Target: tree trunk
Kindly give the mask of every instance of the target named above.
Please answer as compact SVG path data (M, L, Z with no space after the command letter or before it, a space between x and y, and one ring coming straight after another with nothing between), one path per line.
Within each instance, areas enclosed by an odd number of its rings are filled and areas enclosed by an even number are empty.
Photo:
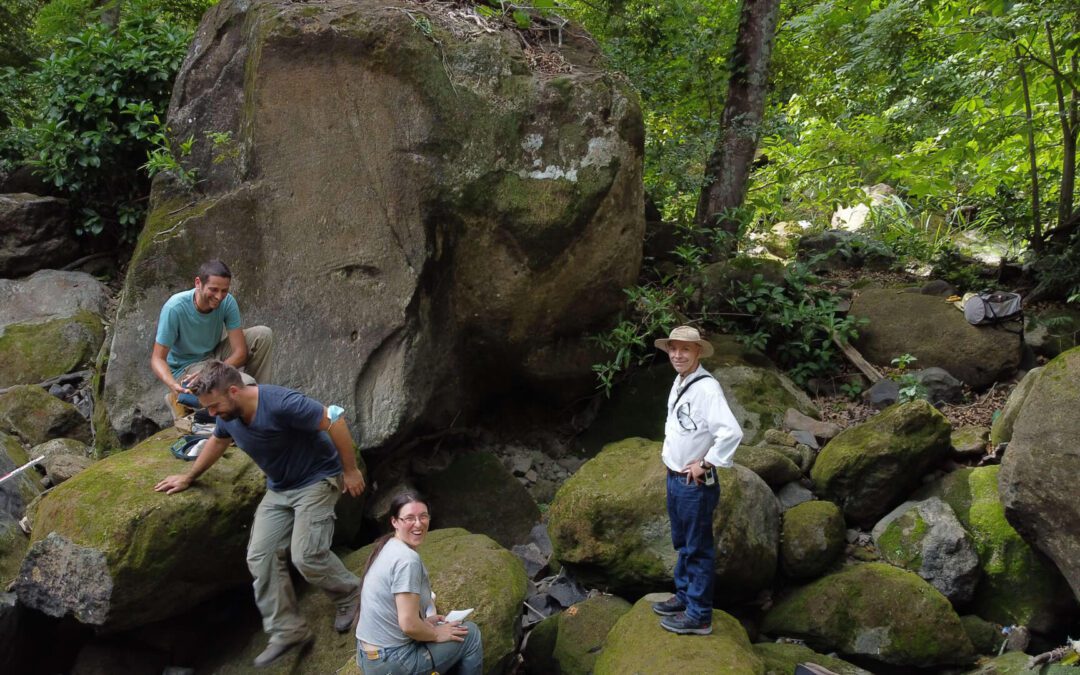
M742 205L760 133L766 98L768 69L779 12L780 0L743 0L735 45L729 62L730 70L729 87L720 122L720 136L706 166L703 186L696 211L695 222L700 233L698 243L709 251L709 258L722 257L733 252L735 236L728 237L722 250L716 250L714 233L724 232L734 235L738 232L739 220L734 212Z
M1058 210L1058 223L1064 223L1073 212L1073 195L1075 183L1077 133L1076 125L1077 109L1077 93L1075 87L1072 91L1070 103L1066 103L1061 73L1058 62L1053 33L1050 23L1046 21L1045 26L1048 41L1050 62L1053 68L1059 119L1063 136L1063 157L1062 174L1060 184ZM1073 75L1076 73L1076 56L1074 55L1071 62Z
M1033 118L1030 94L1026 70L1019 46L1015 44L1014 48L1021 80L1026 113L1027 140L1032 190L1032 226L1030 239L1033 250L1037 253L1042 250L1042 238L1040 218L1040 207L1036 148L1034 138Z

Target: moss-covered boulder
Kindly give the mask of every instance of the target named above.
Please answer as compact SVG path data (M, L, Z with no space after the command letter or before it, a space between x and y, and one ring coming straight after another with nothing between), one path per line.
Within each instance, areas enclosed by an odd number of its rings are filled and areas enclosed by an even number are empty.
M791 643L769 643L755 643L752 648L762 661L765 667L765 675L790 675L794 673L797 665L807 663L819 665L838 675L870 675L869 671L864 670L839 658L818 653L805 646Z
M32 468L0 484L0 512L5 513L16 520L22 517L26 507L42 490L37 471ZM15 437L0 431L0 477L30 461L26 452Z
M25 443L32 446L53 438L67 437L89 443L91 439L90 424L74 406L49 394L38 385L19 385L0 395L0 429L6 430L16 435Z
M965 426L953 429L951 436L951 442L954 454L963 458L976 458L986 453L989 440L990 429L983 426Z
M539 509L529 493L492 453L484 452L471 452L457 455L447 469L416 477L416 482L421 491L429 500L435 523L439 528L462 528L474 533L487 535L506 548L527 542L532 527L541 519Z
M1042 672L1041 669L1029 669L1027 665L1031 658L1028 654L1021 652L1007 652L998 656L980 661L976 667L965 672L964 675L1035 675Z
M595 386L596 345L587 338L622 310L625 288L639 276L644 226L642 171L644 128L637 94L626 80L608 73L598 46L579 26L565 30L552 58L566 64L555 73L531 59L515 28L464 13L431 10L420 20L414 1L295 3L290 0L224 0L206 12L175 80L167 123L176 138L196 138L185 166L198 172L197 188L158 175L118 308L104 393L112 425L124 442L147 425L170 423L159 385L145 364L160 305L174 292L189 287L199 261L217 256L229 263L243 317L274 328L275 380L295 384L324 403L342 405L363 450L373 449L485 413L493 400L514 408L518 397L506 395L524 385L550 396L555 405L588 395ZM207 141L210 131L227 138L224 148Z
M998 490L999 466L963 468L950 473L916 493L915 499L937 496L949 505L974 541L982 570L982 580L977 587L971 606L973 612L986 619L1005 625L1025 625L1040 631L1052 629L1062 612L1074 606L1065 581L1054 565L1025 541L1008 521Z
M956 613L945 597L915 574L883 563L856 564L798 589L779 602L765 617L762 630L770 635L802 638L815 649L871 659L892 665L922 667L971 662L973 648Z
M734 461L739 464L751 470L764 480L771 487L776 489L787 483L799 479L802 475L800 468L787 454L777 449L767 446L756 446L740 445L736 451Z
M601 652L608 633L618 620L631 609L630 603L616 596L608 595L597 595L574 605L562 612L547 618L531 631L523 656L525 672L531 675L548 675L555 672L564 675L590 675L594 670L596 660Z
M981 390L998 381L1004 381L1015 374L1020 364L1022 340L1018 330L1003 330L994 326L972 326L951 303L942 302L942 298L923 294L899 292L895 289L871 289L863 289L853 300L849 315L869 322L860 328L856 345L869 362L882 366L889 366L892 359L906 353L914 355L920 368L939 367L974 388Z
M742 625L734 617L714 609L711 635L689 638L672 633L660 627L660 618L651 610L651 604L656 601L666 599L669 595L651 594L639 599L630 611L623 615L611 630L593 672L597 675L624 675L628 673L721 673L727 675L764 675L764 666L754 650Z
M872 534L876 546L883 560L889 563L916 573L958 606L968 602L972 597L981 574L979 558L974 544L951 508L937 497L921 501L904 502L874 526Z
M677 556L671 545L670 525L666 509L666 470L660 459L661 444L643 439L629 439L610 445L583 466L560 488L548 511L548 526L557 559L572 566L589 582L615 591L638 592L670 584ZM764 588L771 582L776 568L779 533L779 505L771 490L755 473L736 464L733 469L719 471L721 498L714 517L717 580L721 588L744 593Z
M1001 627L976 615L963 615L960 620L977 654L996 654L1004 641L1004 637L1001 632Z
M720 382L729 406L744 432L743 443L750 445L760 443L767 429L780 427L788 407L816 419L820 416L809 397L781 372L760 352L744 346L729 335L708 335L708 339L714 346L716 352L702 363ZM625 382L616 387L610 399L605 401L596 419L578 441L580 450L590 456L596 454L604 445L631 437L663 440L666 401L676 375L662 352L657 352L656 365L636 372Z
M1080 505L1076 497L1076 478L1080 473L1080 453L1077 446L1080 430L1080 348L1073 348L1050 361L1032 386L1014 422L1012 438L1002 461L999 477L1000 494L1008 520L1022 536L1050 558L1068 581L1076 598L1080 600Z
M1014 424L1028 394L1042 373L1043 367L1039 366L1029 371L1014 388L1010 394L1003 409L995 416L991 427L990 442L992 447L996 447L1002 443L1008 443L1012 437Z
M29 547L29 540L19 527L16 519L4 511L0 511L0 587L7 588L8 584L17 576L24 556Z
M0 332L0 386L37 383L52 377L91 366L104 338L104 327L100 317L86 310L81 310L74 316L56 318L39 323L24 323L9 325Z
M831 502L822 500L804 502L784 511L780 545L780 564L785 576L796 579L806 579L818 576L837 560L845 545L845 524L843 515L838 506Z
M168 474L187 472L189 465L174 458L168 448L178 435L171 430L162 432L134 448L98 462L41 498L30 515L33 527L32 547L21 569L16 588L21 603L55 617L71 613L82 622L111 629L129 628L177 614L231 586L251 584L244 558L248 533L257 502L265 491L265 477L247 456L234 447L189 489L173 496L153 491L154 485Z
M937 463L947 458L950 450L950 425L944 416L925 400L893 405L862 424L850 427L834 438L821 450L811 472L816 493L840 505L847 521L867 528L900 502L920 482L921 476Z
M520 610L526 591L526 578L520 562L509 552L485 536L454 528L430 531L419 552L428 570L439 611L472 607L476 611L468 618L479 626L483 640L485 673L500 673L515 650L520 631ZM264 671L272 675L291 673L360 673L355 664L356 640L350 633L338 634L332 628L334 607L328 596L317 588L300 581L297 585L300 611L316 636L312 648L302 652L290 652L280 663ZM199 672L211 672L220 675L238 675L252 672L251 661L266 645L266 635L256 627L235 651L218 654L205 663L197 664ZM361 576L373 546L369 545L341 557L346 567Z

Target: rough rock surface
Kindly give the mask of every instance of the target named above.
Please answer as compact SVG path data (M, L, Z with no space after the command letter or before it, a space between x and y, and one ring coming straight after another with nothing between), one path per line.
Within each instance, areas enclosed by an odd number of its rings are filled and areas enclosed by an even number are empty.
M761 441L766 431L780 426L789 407L815 422L820 415L807 395L759 353L744 347L728 335L707 336L717 352L701 363L720 383L733 414L743 430L743 444L752 445ZM587 454L596 454L605 444L636 436L656 440L663 440L666 402L676 374L666 361L638 372L626 383L617 388L601 409L596 419L580 440L582 448Z
M549 675L553 673L564 675L590 675L601 652L607 635L616 622L631 609L630 603L616 596L598 595L576 604L564 611L545 619L531 631L523 656L525 660L525 672L531 675Z
M867 671L836 657L818 653L807 647L801 645L788 643L757 643L753 645L754 651L761 659L765 667L765 675L789 675L794 672L798 664L812 663L821 666L838 675L871 675Z
M558 560L571 566L588 582L619 591L639 591L671 584L676 555L672 547L665 497L666 470L659 460L660 444L643 439L630 439L610 445L586 464L561 487L548 511L548 527ZM718 588L733 593L748 593L765 587L772 581L777 562L779 531L779 504L768 486L753 472L736 464L731 471L719 471L721 496L714 520Z
M932 498L919 502L904 502L874 526L872 534L876 546L884 561L916 573L933 586L954 604L959 606L971 600L981 575L979 560L974 544L950 507L938 498Z
M817 493L840 505L848 522L869 527L905 497L929 468L947 457L950 449L950 425L944 416L925 401L918 400L893 406L859 425L848 428L829 442L819 454L811 473Z
M38 323L52 318L73 316L84 310L100 316L105 312L108 295L106 287L92 276L82 272L69 272L50 270L42 270L22 280L0 279L0 328L19 323Z
M189 287L198 262L210 257L226 259L235 275L233 287L246 324L266 324L275 331L275 381L343 406L364 450L388 444L420 426L443 427L466 420L487 399L523 383L570 400L594 388L595 348L586 338L622 308L624 288L638 276L644 225L642 176L643 124L636 96L625 80L603 71L597 45L577 30L563 32L562 56L571 71L552 75L532 70L517 33L492 22L490 31L457 13L431 12L422 25L412 17L417 5L399 0L371 4L340 0L308 4L280 0L227 0L205 14L174 87L168 123L176 138L198 138L187 162L200 178L197 194L163 178L156 181L146 224L131 262L115 327L105 388L111 424L124 442L140 431L140 420L167 423L160 388L146 366L161 305L170 294ZM229 135L226 152L203 140L209 131Z
M763 675L764 669L761 659L755 653L744 629L735 618L718 610L713 611L712 634L688 639L662 629L651 607L651 603L669 598L669 594L649 594L637 601L631 610L622 616L612 629L594 670L595 675L623 675L627 673L722 673L728 675Z
M824 572L844 550L845 540L845 523L839 507L828 501L808 501L784 511L781 534L780 553L781 568L788 577L798 579L814 578Z
M30 445L37 445L54 438L70 438L87 443L91 441L90 422L72 405L48 394L45 390L36 385L18 385L0 395L0 430L6 430L16 435L24 442Z
M1075 608L1068 586L1054 565L1030 546L1008 522L998 489L1000 466L987 466L976 468L962 468L948 474L913 495L913 499L923 499L933 496L939 497L950 506L975 543L983 574L970 608L975 614L1003 625L1024 625L1038 631L1050 630L1064 613Z
M1076 497L1076 479L1080 472L1080 455L1077 444L1080 433L1080 348L1073 348L1050 361L1030 389L1015 419L1011 441L1002 460L999 484L1006 517L1023 537L1052 559L1071 586L1074 595L1080 600L1080 505Z
M1020 363L1021 341L1019 334L999 327L971 325L954 306L936 297L887 289L866 289L859 292L852 305L849 315L870 320L867 325L860 327L856 345L866 359L877 365L888 366L893 358L909 353L916 357L919 368L940 367L969 386L982 390L997 381L1004 381L1015 373ZM911 335L919 335L919 341L912 342Z
M955 611L942 595L915 574L883 563L866 563L855 565L798 589L777 604L765 617L761 630L772 636L785 636L805 639L810 647L824 651L836 650L845 655L863 657L891 665L922 667L970 662L973 648Z
M25 384L35 384L50 378L90 366L97 355L104 337L104 326L100 317L86 310L81 310L73 316L55 318L39 323L10 324L0 330L0 384L6 385Z
M959 456L968 458L981 456L986 454L990 431L988 427L976 426L965 426L954 428L951 435L951 443L954 453Z
M19 527L16 519L4 511L0 511L0 586L7 588L8 582L12 581L17 575L29 546L29 540Z
M16 521L23 516L25 508L42 490L39 480L39 475L34 468L28 470L0 484L0 512L5 513ZM26 452L15 437L0 431L0 477L26 463L29 459Z
M929 367L911 372L914 378L926 388L927 393L926 398L936 406L943 403L953 403L959 401L963 394L963 383L941 367Z
M428 499L435 523L439 528L462 528L474 533L487 535L506 548L525 543L529 538L532 529L540 519L539 509L527 491L492 453L472 452L457 456L447 469L416 477L417 486Z
M81 253L71 223L67 200L24 193L0 194L0 277L6 278L21 277L43 268L59 267L75 259Z
M187 470L188 466L173 458L168 448L177 434L172 430L163 432L132 449L107 457L45 495L33 511L33 548L21 570L16 588L21 603L56 616L71 612L79 621L108 629L130 628L177 614L231 586L251 584L244 555L254 508L265 490L265 478L247 456L233 448L188 490L171 496L153 491L154 484L167 475Z
M996 448L999 444L1011 442L1015 420L1021 409L1028 394L1043 371L1043 367L1035 367L1025 375L1011 392L1001 413L992 422L990 437L991 449Z
M753 471L767 483L771 488L777 488L792 481L799 479L802 475L800 468L794 461L781 451L767 446L756 446L740 445L735 454L734 461L739 464Z

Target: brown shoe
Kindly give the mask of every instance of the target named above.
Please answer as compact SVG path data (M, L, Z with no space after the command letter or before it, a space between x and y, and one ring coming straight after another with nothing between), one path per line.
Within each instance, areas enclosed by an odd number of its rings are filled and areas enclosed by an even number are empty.
M313 639L313 635L309 630L297 639L287 642L270 642L264 650L254 659L253 664L255 668L263 668L274 664L286 654L295 647L303 647L310 643Z

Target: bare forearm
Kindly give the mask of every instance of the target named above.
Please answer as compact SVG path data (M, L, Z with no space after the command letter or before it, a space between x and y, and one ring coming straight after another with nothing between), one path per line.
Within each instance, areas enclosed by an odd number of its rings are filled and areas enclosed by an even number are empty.
M357 470L357 465L355 453L355 446L346 424L343 419L340 419L330 425L328 429L328 433L340 456L344 471L348 473Z

